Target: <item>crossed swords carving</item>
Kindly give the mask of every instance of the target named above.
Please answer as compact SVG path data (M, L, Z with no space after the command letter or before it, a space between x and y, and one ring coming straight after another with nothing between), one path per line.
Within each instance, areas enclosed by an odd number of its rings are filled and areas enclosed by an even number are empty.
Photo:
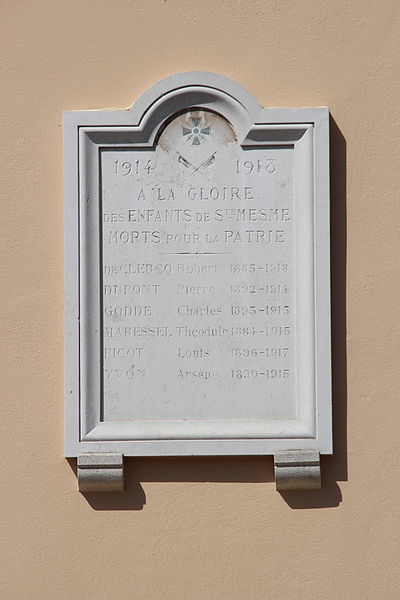
M197 172L199 172L206 176L204 171L215 162L215 157L216 151L205 160L200 166L196 167L189 161L184 157L177 151L178 157L178 162L184 166L188 169L192 168L194 170L190 174L190 176L194 175Z

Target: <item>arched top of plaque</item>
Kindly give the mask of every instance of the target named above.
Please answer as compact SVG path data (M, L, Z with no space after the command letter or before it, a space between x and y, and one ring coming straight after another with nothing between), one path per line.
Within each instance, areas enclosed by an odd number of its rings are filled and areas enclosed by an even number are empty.
M195 107L200 109L213 111L225 117L232 125L240 142L244 139L252 125L258 121L261 115L262 108L257 101L250 93L237 83L223 76L207 72L189 72L170 76L158 82L143 93L137 100L130 109L132 124L141 125L145 130L148 128L153 131L161 124L178 112Z
M254 146L267 142L290 143L300 140L312 124L318 124L317 136L323 144L327 144L329 111L326 107L302 108L262 108L258 102L244 87L224 76L208 72L194 71L169 76L150 87L126 110L116 110L112 109L64 112L64 127L96 127L96 131L82 130L94 142L112 146L138 144L149 147L153 146L162 127L175 115L191 109L207 110L219 114L229 121L235 132L238 143L244 146Z

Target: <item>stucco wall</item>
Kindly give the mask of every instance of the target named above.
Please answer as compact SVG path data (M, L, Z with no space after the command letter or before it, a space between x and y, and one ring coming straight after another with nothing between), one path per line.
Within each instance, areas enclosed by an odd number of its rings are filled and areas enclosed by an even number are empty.
M399 599L398 443L400 370L398 366L399 340L399 182L400 9L396 1L261 1L241 2L181 1L4 1L1 5L1 107L0 145L2 150L0 226L1 304L1 402L0 435L2 454L0 597L5 600L84 599L184 600ZM148 86L171 73L190 70L208 70L223 74L246 86L264 106L330 106L332 117L332 251L335 456L322 460L324 487L320 492L276 493L270 458L148 459L127 462L127 490L123 496L80 496L72 466L63 457L63 279L62 110L128 106Z

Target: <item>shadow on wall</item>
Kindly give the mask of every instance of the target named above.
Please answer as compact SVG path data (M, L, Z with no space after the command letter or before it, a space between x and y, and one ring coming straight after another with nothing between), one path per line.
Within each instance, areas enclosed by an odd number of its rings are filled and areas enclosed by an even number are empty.
M281 492L281 496L292 509L320 508L338 506L342 499L341 493L337 481L347 481L347 446L346 423L347 419L346 326L346 142L332 116L330 126L331 218L331 276L332 298L332 375L333 411L334 455L321 457L322 490L310 490ZM270 483L274 486L273 457L238 457L225 457L129 458L124 460L125 476L125 489L123 493L88 493L82 494L94 510L141 510L147 502L143 488L139 482L203 482ZM76 472L76 459L69 459L70 467Z
M295 509L304 508L320 508L338 505L342 499L337 481L347 481L347 354L346 339L347 335L346 316L346 264L347 252L346 175L347 171L346 148L346 141L332 116L330 116L330 166L331 234L331 281L332 385L333 415L333 439L334 455L321 457L322 489L318 491L312 490L285 492L280 493L289 506Z

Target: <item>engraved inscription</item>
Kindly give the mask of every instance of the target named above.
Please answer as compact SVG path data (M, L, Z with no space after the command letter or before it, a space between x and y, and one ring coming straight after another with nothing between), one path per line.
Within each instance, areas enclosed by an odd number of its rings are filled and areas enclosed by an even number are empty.
M104 420L157 419L161 413L166 419L291 418L296 417L295 392L296 380L295 239L294 232L296 217L293 195L293 149L289 146L242 149L231 126L222 116L206 111L192 110L178 116L165 127L153 149L109 148L101 150L102 267L102 287Z

